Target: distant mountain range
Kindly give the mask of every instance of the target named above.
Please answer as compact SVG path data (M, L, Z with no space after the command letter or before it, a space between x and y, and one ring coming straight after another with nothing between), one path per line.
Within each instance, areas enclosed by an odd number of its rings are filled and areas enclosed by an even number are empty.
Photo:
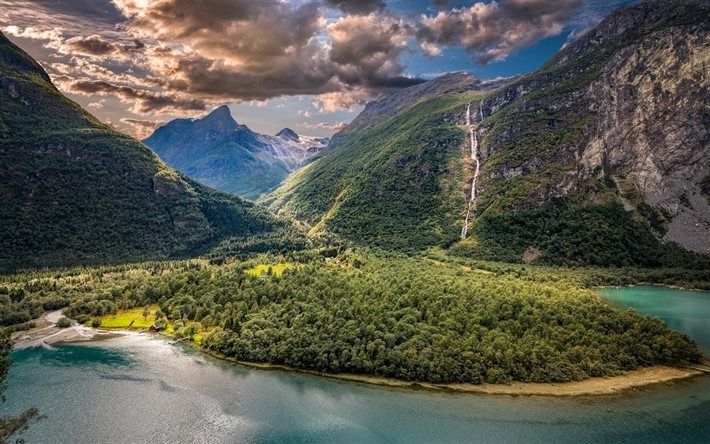
M144 143L152 149L170 166L211 187L253 199L278 186L286 176L303 164L306 160L322 151L328 145L328 138L319 138L300 136L287 127L274 136L257 133L234 120L227 106L221 106L202 119L176 119L157 129Z
M269 233L283 224L262 208L234 196L212 190L168 167L145 145L106 126L58 91L40 65L0 33L0 196L0 271L31 267L59 266L159 259L197 253L230 236L244 237L260 233Z
M287 179L277 190L261 200L274 211L287 214L309 223L313 232L333 232L352 242L390 249L417 251L435 246L446 248L450 253L484 259L554 263L610 265L674 265L682 261L667 255L684 249L710 254L710 135L707 76L710 11L707 0L646 1L615 12L578 40L566 46L537 72L488 84L466 73L453 74L400 91L368 105L360 116L334 137L329 150Z

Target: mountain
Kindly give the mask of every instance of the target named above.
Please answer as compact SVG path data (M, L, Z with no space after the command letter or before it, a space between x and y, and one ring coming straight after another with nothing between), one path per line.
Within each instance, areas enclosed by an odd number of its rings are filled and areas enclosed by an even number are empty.
M567 45L538 71L483 88L474 77L459 75L440 77L431 94L422 94L428 83L404 90L371 105L341 134L334 136L335 147L293 175L264 201L274 210L308 221L314 231L329 230L352 242L402 250L420 250L434 245L449 248L449 253L487 259L551 263L649 266L698 259L684 250L710 253L710 144L708 138L708 87L707 78L708 2L702 0L647 1L613 13L576 42ZM464 241L460 240L467 213L471 216Z
M106 126L59 92L41 66L0 33L0 195L4 196L0 210L0 269L157 259L199 251L228 236L242 236L269 231L279 223L264 210L238 198L211 190L169 168L145 145ZM214 131L221 131L220 122L211 122Z
M301 165L305 160L321 151L328 144L328 139L300 136L287 127L274 136L255 133L245 125L238 124L233 118L227 106L221 106L202 119L176 119L158 129L143 142L156 152L166 163L189 176L211 187L253 199L279 185L287 175Z

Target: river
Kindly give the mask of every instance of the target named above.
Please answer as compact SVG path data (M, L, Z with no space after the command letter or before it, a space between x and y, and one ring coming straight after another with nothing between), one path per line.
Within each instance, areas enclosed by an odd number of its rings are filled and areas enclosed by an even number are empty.
M158 337L134 334L101 341L13 351L15 364L10 371L6 402L0 409L4 413L16 413L35 404L46 418L32 425L24 437L28 443L174 443L178 442L221 443L456 443L460 442L583 443L615 442L624 443L705 443L710 433L710 376L656 385L618 395L595 397L555 398L443 393L382 387L328 379L287 371L254 369L226 363Z

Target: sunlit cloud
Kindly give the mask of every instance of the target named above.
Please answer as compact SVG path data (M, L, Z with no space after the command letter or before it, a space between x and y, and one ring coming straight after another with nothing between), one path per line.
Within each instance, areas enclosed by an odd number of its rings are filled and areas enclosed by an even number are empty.
M617 5L632 0L502 0L474 3L458 10L445 0L434 0L417 12L395 10L395 3L382 0L203 0L199 2L192 0L0 0L0 30L38 50L40 61L60 89L81 99L93 112L129 131L149 127L147 122L157 120L157 116L192 116L220 103L248 103L251 107L283 110L272 99L295 96L311 102L314 107L310 114L355 111L369 100L391 91L419 83L430 77L408 68L408 62L415 53L429 56L433 66L420 72L439 72L438 59L443 59L448 48L463 48L470 54L469 59L484 63L500 60L544 38L564 32L572 41Z
M567 22L571 19L583 4L582 0L503 0L499 2L484 3L479 1L469 8L455 9L448 11L441 11L433 16L423 16L417 30L417 37L424 51L431 56L439 55L442 46L461 46L476 56L479 62L484 64L494 60L501 60L518 50L548 36L559 35Z

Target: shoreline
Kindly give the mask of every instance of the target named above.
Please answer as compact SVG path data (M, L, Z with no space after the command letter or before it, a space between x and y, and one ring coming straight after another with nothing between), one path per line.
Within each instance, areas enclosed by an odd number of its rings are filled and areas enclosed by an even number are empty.
M80 324L73 320L71 326L64 328L58 328L57 322L64 317L62 309L45 313L39 318L32 320L37 326L30 330L19 331L12 333L11 338L13 342L12 349L15 350L38 347L46 347L61 343L69 343L90 341L107 339L123 333L119 331L115 332L97 329Z
M568 397L614 395L645 387L696 377L710 372L710 366L705 363L696 365L695 368L658 365L636 369L616 376L594 377L580 381L549 383L528 383L515 381L509 384L438 383L410 381L378 376L345 373L337 374L295 368L280 364L257 363L235 359L217 352L202 349L189 343L184 343L192 348L217 359L237 365L264 370L276 370L301 373L309 375L349 382L355 382L387 387L455 393L521 396Z
M710 372L710 363L706 362L686 367L677 367L658 365L636 369L619 375L604 377L594 377L580 381L540 383L513 382L509 384L436 383L404 380L372 375L345 373L336 374L304 369L300 369L281 364L259 363L239 360L201 347L189 341L180 341L184 345L214 358L236 365L263 370L276 370L294 372L331 379L395 388L436 391L454 393L521 396L570 397L608 395L618 394L644 387L695 377ZM47 313L37 320L42 326L23 332L17 332L13 349L19 349L65 343L95 341L112 338L119 335L139 332L123 329L102 330L77 324L64 329L56 328L56 322L61 316L61 311ZM159 336L175 340L173 336L158 332Z
M677 285L672 284L668 284L648 282L640 282L640 283L624 285L603 285L599 286L589 287L587 288L593 291L596 289L619 289L636 287L641 286L651 286L662 287L679 290L685 291L696 292L710 292L710 290L707 290L695 288L688 288Z

